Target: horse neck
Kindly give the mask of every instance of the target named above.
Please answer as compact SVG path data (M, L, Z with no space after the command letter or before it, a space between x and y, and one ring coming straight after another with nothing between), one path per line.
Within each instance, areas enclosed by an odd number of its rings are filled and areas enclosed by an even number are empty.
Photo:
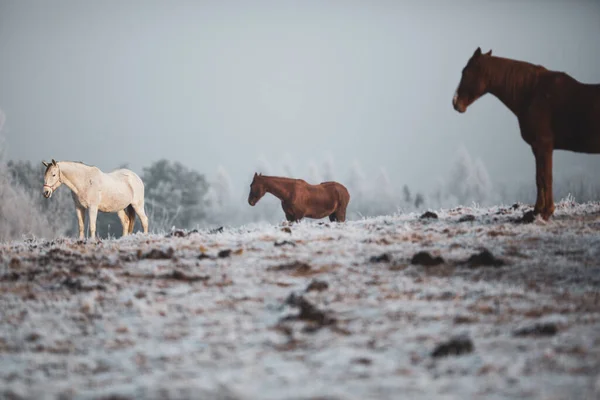
M542 67L524 62L497 57L490 57L486 62L486 71L488 78L488 91L499 99L508 108L517 116L520 114L536 87L538 82L540 72L547 71Z
M266 192L270 193L281 200L282 200L288 197L291 191L291 187L294 183L293 179L286 178L272 177L263 177Z
M71 162L58 162L58 166L60 171L60 176L62 183L63 183L76 194L78 193L81 188L83 188L88 177L88 170L91 170L92 167L82 164Z

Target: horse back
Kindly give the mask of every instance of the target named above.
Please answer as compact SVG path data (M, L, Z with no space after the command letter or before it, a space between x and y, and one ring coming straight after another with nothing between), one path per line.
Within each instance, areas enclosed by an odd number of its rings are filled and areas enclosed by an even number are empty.
M118 169L106 174L116 185L123 185L127 186L133 197L141 192L142 198L144 191L144 186L142 181L140 177L134 172L128 169Z
M335 195L340 203L348 204L350 197L349 192L345 186L337 182L333 181L326 181L328 182L323 182L318 185L322 187L326 190Z
M550 71L540 79L536 100L546 114L553 132L555 148L588 153L600 153L600 85L581 83L566 73Z

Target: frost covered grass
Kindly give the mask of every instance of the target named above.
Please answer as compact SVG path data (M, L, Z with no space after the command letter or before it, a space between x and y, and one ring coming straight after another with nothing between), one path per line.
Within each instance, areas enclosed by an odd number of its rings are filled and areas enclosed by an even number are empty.
M554 220L524 225L513 222L523 214L523 206L440 210L435 218L422 218L416 213L364 219L343 224L309 221L289 226L262 224L211 231L189 232L177 231L164 235L137 235L97 243L69 240L8 242L0 245L0 391L7 398L98 398L307 399L311 398L352 399L379 398L591 399L600 397L600 203L577 204L568 200L558 204Z

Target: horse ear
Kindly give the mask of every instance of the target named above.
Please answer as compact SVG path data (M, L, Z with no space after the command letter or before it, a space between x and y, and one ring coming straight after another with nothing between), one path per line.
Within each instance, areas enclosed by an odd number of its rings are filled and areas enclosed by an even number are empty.
M480 47L478 47L475 51L473 55L473 57L477 57L481 56L482 52Z
M485 54L485 55L490 56L492 55L492 50L491 49L486 53Z
M42 160L42 164L45 165L43 166L47 168L49 165L47 162L43 161Z
M258 175L255 171L254 177L257 177Z
M57 164L57 163L53 158L52 160L52 165L56 166Z

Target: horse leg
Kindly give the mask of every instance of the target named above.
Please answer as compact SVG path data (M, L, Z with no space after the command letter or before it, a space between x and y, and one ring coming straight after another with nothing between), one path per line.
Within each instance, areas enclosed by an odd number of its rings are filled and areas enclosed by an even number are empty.
M82 207L78 205L75 206L76 209L76 213L78 222L79 234L79 239L82 240L85 238L84 230L85 224L85 208Z
M544 208L545 203L545 199L543 183L543 156L541 151L536 148L531 148L534 154L536 166L536 193L537 191L536 201L533 212L535 216L536 215L540 214Z
M336 212L337 221L340 222L345 222L346 218L346 209L344 205L344 208L340 209L339 208Z
M544 220L548 220L553 215L555 208L553 197L553 184L552 186L553 173L552 168L553 152L553 148L546 148L539 152L540 163L539 167L541 170L541 179L543 202L543 207L541 210L541 215Z
M135 223L136 214L134 209L132 205L130 205L124 209L125 212L129 220L128 228L128 232L129 234L133 233L133 231Z
M148 234L148 219L145 213L144 206L144 202L142 201L136 204L131 204L135 212L140 219L144 233Z
M97 206L90 206L88 209L89 218L90 236L91 239L96 239L96 227L98 208Z
M295 220L294 216L290 213L289 213L286 211L284 211L286 218L287 221L291 223L295 221Z
M329 217L330 221L333 222L338 221L337 214L337 213L333 212L335 213L330 214Z
M126 236L129 232L129 218L125 210L121 210L117 212L117 214L121 222L123 229L123 231L122 236Z

